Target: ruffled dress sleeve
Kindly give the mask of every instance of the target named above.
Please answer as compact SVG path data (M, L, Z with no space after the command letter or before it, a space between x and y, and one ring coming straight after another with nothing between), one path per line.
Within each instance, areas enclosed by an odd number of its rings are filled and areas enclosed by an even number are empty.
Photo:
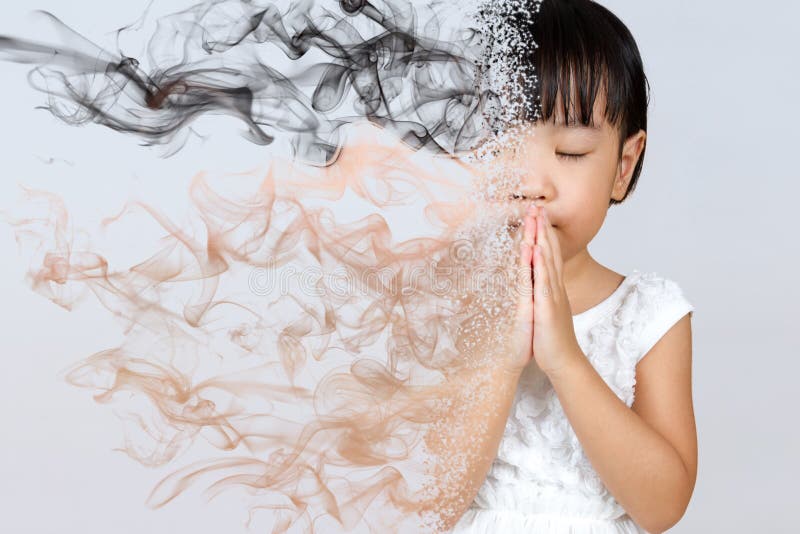
M638 282L635 302L628 302L628 311L632 320L629 333L633 333L636 358L636 364L645 357L657 342L685 315L694 312L694 306L687 298L679 284L654 272L643 273Z

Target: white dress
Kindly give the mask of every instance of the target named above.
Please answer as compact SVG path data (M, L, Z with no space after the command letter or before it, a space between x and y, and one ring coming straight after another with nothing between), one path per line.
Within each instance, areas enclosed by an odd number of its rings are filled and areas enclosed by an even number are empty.
M522 374L497 456L472 504L451 532L458 533L507 534L522 533L607 534L647 532L632 520L609 492L587 459L547 376L532 362ZM655 273L643 273L635 269L610 296L594 307L573 317L576 336L589 361L619 398L630 407L634 403L635 365L677 321L694 308L684 296L678 284Z

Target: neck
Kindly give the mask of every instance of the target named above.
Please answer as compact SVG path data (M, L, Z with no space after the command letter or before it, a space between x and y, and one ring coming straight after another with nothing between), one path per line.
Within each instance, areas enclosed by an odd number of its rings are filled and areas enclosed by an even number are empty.
M586 247L577 254L565 261L563 271L564 283L565 289L569 298L580 295L585 295L588 289L587 285L592 283L592 280L596 280L597 271L600 266L590 255Z

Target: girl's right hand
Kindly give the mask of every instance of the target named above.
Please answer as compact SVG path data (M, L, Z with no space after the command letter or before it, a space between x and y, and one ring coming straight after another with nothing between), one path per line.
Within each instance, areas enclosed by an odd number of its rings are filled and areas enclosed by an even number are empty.
M508 358L505 363L508 371L514 373L521 373L533 358L532 344L533 340L533 248L536 237L536 229L535 218L538 214L536 207L532 203L523 218L523 235L520 245L520 258L516 274L516 286L513 294L517 300L515 315L512 327Z

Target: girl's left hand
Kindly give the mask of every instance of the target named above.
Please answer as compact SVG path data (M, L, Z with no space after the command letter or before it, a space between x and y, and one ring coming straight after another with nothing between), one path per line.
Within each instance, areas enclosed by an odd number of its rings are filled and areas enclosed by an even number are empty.
M575 334L571 309L563 281L563 263L558 239L544 209L531 205L525 217L525 225L535 225L535 247L532 261L533 279L533 356L538 366L548 375L562 371L583 354Z

